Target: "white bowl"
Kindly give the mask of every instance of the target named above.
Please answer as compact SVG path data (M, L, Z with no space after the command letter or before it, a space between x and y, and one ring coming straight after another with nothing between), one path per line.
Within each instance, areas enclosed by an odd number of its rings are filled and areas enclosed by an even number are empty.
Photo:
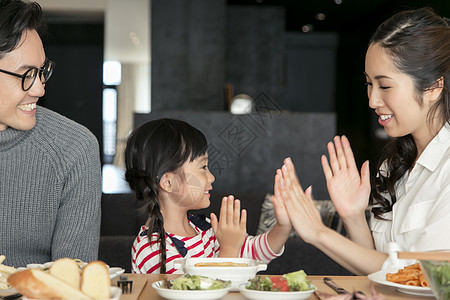
M445 300L450 298L450 277L449 279L450 262L448 261L420 260L420 264L421 268L430 287L435 297L440 300Z
M267 263L246 258L188 258L186 259L178 260L174 262L174 268L181 270L185 273L192 275L202 275L214 279L231 280L231 286L236 289L240 284L249 282L247 280L254 278L257 272L267 270ZM228 267L216 266L208 266L196 267L195 264L200 263L219 263L224 262L243 263L248 265L245 267L240 267L232 266Z
M120 288L111 286L110 290L110 294L111 298L107 300L119 300L122 293L122 292ZM36 300L38 299L33 299L22 296L21 300Z
M308 299L314 292L317 288L311 284L311 290L303 291L282 292L276 291L262 291L247 289L248 284L241 284L239 287L239 291L245 298L253 300L293 300Z
M219 299L225 296L229 291L232 287L223 288L225 289L207 290L177 290L169 289L164 287L163 281L157 281L152 284L152 286L161 297L172 300L212 300Z

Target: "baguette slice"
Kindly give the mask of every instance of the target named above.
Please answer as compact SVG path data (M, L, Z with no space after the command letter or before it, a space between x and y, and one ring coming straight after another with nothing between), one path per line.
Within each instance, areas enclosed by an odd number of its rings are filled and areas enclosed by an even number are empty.
M80 269L77 263L73 259L67 258L62 258L55 261L51 266L49 271L51 275L67 283L76 289L80 289L80 282L81 274Z
M111 285L108 268L104 262L100 261L92 261L83 268L81 278L81 291L94 299L99 300L110 299L110 289Z
M37 299L53 299L88 300L91 298L63 281L39 269L29 269L17 272L9 276L7 280L17 291L28 298Z

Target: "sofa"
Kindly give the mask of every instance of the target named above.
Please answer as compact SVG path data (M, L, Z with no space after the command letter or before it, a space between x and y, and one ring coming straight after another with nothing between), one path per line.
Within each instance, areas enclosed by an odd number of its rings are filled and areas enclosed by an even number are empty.
M131 247L141 225L145 223L145 216L139 212L140 204L135 198L134 193L126 193L122 194L102 194L102 210L101 233L99 252L99 259L105 261L108 265L122 267L127 272L131 272ZM302 269L309 275L351 275L351 273L336 263L318 249L307 243L293 233L287 241L283 255L269 263L267 270L260 273L275 274L281 274ZM256 234L260 225L261 209L266 197L266 193L243 193L234 195L241 200L242 207L248 211L247 226L247 232L252 235ZM208 215L212 212L218 215L222 196L227 195L213 190L211 194L211 207L194 212ZM337 227L338 221L336 214L329 226Z

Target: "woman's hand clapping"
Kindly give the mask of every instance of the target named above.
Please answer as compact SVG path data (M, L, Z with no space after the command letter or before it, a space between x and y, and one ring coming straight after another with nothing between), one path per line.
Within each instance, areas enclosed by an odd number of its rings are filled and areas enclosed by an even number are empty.
M291 159L287 158L284 162L284 164L281 169L277 170L276 176L275 195L277 199L281 199L285 207L293 226L301 238L307 242L312 243L317 237L321 230L327 229L323 223L319 212L315 206L311 194L311 188L309 188L304 192L302 187L297 177L293 163Z
M355 217L362 217L368 204L370 192L370 181L369 162L367 161L362 165L361 172L361 177L358 171L350 144L348 140L345 136L340 137L336 136L333 142L328 143L327 147L329 154L329 164L325 155L322 156L321 160L324 173L327 183L328 192L338 213L344 222Z

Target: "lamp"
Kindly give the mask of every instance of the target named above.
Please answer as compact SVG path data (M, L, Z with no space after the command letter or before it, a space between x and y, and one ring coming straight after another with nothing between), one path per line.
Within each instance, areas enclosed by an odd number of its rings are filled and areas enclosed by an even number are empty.
M253 99L249 96L246 94L238 94L232 98L230 108L230 112L233 114L250 114L253 110Z

